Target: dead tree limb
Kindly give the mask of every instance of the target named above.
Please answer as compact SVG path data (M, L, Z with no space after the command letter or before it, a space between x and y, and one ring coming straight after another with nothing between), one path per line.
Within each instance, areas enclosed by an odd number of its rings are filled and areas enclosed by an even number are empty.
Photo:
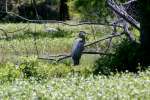
M114 0L107 0L107 3L111 10L112 10L118 15L128 22L133 26L139 30L140 30L140 23L138 22L133 18L125 11L114 2Z
M56 61L56 59L50 58L38 57L38 59L45 60L49 60Z
M125 23L124 28L125 35L129 38L130 41L133 42L135 41L135 39L132 32L129 31L128 23L127 22L123 22Z
M67 54L69 55L64 55L60 57L58 56L59 57L57 58L51 58L51 56L47 57L43 58L45 57L38 57L38 59L45 60L49 60L58 62L63 60L66 59L70 58L71 56L71 54ZM109 53L95 52L91 52L93 51L89 52L91 51L83 51L82 54L93 54L104 55L108 55L113 56L113 54ZM57 56L53 56L53 57L57 57Z
M113 33L111 34L116 34L117 30L115 26L116 25L122 23L123 25L123 30L125 33L125 34L131 42L135 42L135 39L132 32L129 31L129 26L128 22L123 19L124 18L119 18L119 19L113 22L114 26L113 29Z
M38 21L40 19L38 14L36 1L34 0L33 0L30 2L34 4L33 5L36 15Z
M93 22L85 22L74 24L70 24L66 22L62 21L52 20L31 20L22 16L16 14L12 12L10 12L6 11L8 12L0 11L0 13L5 13L9 15L13 15L25 21L33 23L59 23L70 26L74 26L87 25L91 25L91 24L95 25L99 25L110 26L114 26L113 24L107 23L109 24L104 23L100 23L99 21L99 23ZM115 26L117 27L124 28L120 25Z
M50 60L51 60L59 62L60 61L71 57L71 54L65 54L67 55L63 54L61 55L57 55L55 56L55 55L47 57L43 58L45 57L40 57L37 59ZM100 39L91 43L85 45L84 47L86 47L97 43L111 38L117 37L123 35L123 33L119 33L121 34L110 35L106 37ZM109 54L98 52L89 52L91 51L87 52L86 51L82 53L85 54L96 54L107 55L111 55L113 54ZM57 57L57 61L56 58L53 58L51 57Z
M60 61L71 57L71 53L70 55L67 55L58 59L57 60L58 63Z
M122 4L123 5L128 5L133 2L134 2L138 0L131 0Z
M97 52L84 51L81 53L86 54L94 54L107 55L115 55L110 53Z
M97 43L108 39L120 36L124 34L124 32L123 32L119 34L118 33L114 35L109 35L100 39L93 42L85 45L84 47L86 47Z

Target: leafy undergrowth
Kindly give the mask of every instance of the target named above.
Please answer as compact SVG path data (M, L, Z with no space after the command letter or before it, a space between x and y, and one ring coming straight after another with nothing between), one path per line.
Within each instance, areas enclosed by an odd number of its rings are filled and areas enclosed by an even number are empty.
M36 99L49 100L47 99L56 100L101 100L99 99L110 100L108 99L114 100L119 99L117 100L128 99L126 100L132 99L149 100L150 96L150 69L147 69L147 70L143 72L139 72L135 74L129 72L112 74L108 76L98 75L96 76L92 74L93 68L89 66L71 66L69 62L55 63L52 64L48 63L39 62L36 58L32 57L34 58L22 58L22 63L15 65L12 63L1 64L0 67L0 99L10 99L21 100L23 99L28 100L26 99L34 100Z
M124 39L119 43L121 44L116 45L113 55L108 55L100 57L95 63L95 72L93 73L97 74L101 73L102 74L108 75L112 73L113 71L113 73L120 72L125 72L127 71L136 73L136 72L144 70L148 67L144 65L142 61L142 57L144 57L143 52L141 48L139 43L132 42L128 41L130 40Z
M6 84L0 85L0 97L1 99L5 99L26 100L28 99L33 100L50 100L48 99L55 100L111 100L134 100L132 99L139 100L149 100L150 96L150 71L144 71L146 72L141 72L137 74L127 73L118 74L109 76L110 77L102 76L96 76L90 75L90 76L86 78L82 76L76 75L77 74L71 75L71 74L63 78L52 78L47 80L37 81L33 78L30 79L30 81L23 79L17 79L14 81Z
M5 84L6 82L10 82L14 81L14 80L19 78L20 79L25 79L30 80L30 78L34 78L37 82L38 81L45 79L49 79L55 77L59 78L64 77L65 77L69 74L73 74L75 73L81 76L87 77L88 76L92 73L92 69L94 68L90 67L90 65L81 66L72 66L70 60L61 62L62 63L50 62L43 62L39 61L36 57L22 57L20 62L17 64L12 63L8 62L0 65L0 82Z
M3 63L0 64L0 99L31 100L39 100L40 99L44 100L48 99L57 100L99 100L103 99L109 100L109 99L113 100L120 99L118 100L127 99L127 100L134 99L149 100L150 96L150 70L148 69L143 72L138 72L135 74L126 72L126 66L131 61L134 59L127 59L128 63L124 63L128 57L130 58L135 57L133 52L134 52L135 48L130 48L126 42L118 48L122 48L113 56L113 62L111 57L107 57L103 56L104 58L97 61L97 66L93 66L95 62L99 57L99 55L95 56L87 55L83 55L81 59L81 64L78 66L72 66L70 59L65 60L58 63L49 61L42 61L36 58L35 42L37 45L37 47L39 54L60 54L64 52L66 53L71 51L71 45L74 39L75 33L80 30L86 30L90 27L77 27L71 28L62 26L60 32L51 34L41 31L43 30L42 25L37 25L36 34L34 32L33 27L26 31L17 32L14 39L8 41L2 40L0 41L0 45L2 45L1 52L1 58ZM118 68L124 68L123 73L119 73L115 70L115 75L111 68L116 69L116 64ZM98 72L109 76L98 75L96 76L92 74L98 67ZM14 29L15 25L10 24L7 28L11 31L15 30ZM24 36L20 37L20 33L25 33L23 32L31 33ZM33 34L37 36L36 37L36 43L33 36ZM106 45L102 42L102 49ZM15 53L17 55L13 57L10 55ZM30 27L36 26L33 23ZM88 41L93 41L90 37ZM26 53L28 57L23 57ZM65 32L64 29L70 30ZM97 28L101 29L103 28L99 28L97 25ZM59 38L59 34L62 33ZM10 58L5 60L4 58ZM15 62L15 64L10 62ZM9 34L10 36L13 34ZM125 52L130 51L132 52ZM90 32L90 30L87 31Z
M86 40L87 44L88 42L92 42L95 38L93 40L93 36L91 28L90 27L89 29L90 25L74 26L74 27L62 25L58 26L58 24L48 24L49 28L55 29L58 31L50 32L46 32L46 29L44 28L44 24L33 24L31 23L27 24L21 23L15 24L9 23L11 24L5 23L7 24L0 24L0 28L1 27L7 32L8 40L5 39L5 36L3 32L1 31L0 30L0 35L2 39L0 41L1 48L0 49L0 62L3 63L7 62L8 61L13 61L19 57L22 56L30 56L34 55L39 56L51 55L69 53L71 52L72 45L74 41L75 37L76 38L79 31L84 31L88 33L86 36L88 39ZM110 33L110 28L105 28L99 25L96 25L95 27L98 32L96 33L97 39L103 35L105 35L101 33ZM95 48L95 46L93 46L89 48ZM37 55L37 51L38 53L40 55Z

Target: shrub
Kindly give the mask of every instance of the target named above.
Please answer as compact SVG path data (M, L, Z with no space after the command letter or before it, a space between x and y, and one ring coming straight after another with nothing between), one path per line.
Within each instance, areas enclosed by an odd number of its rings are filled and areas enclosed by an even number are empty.
M20 64L19 68L23 75L23 77L29 79L27 78L33 77L37 77L37 67L39 67L38 64L37 60L35 59L37 58L22 58L22 62L24 62Z
M7 81L11 82L20 77L20 75L21 75L19 70L18 70L14 64L10 63L6 63L4 64L0 64L0 83L7 82Z
M95 69L94 73L96 74L100 73L103 74L108 75L112 72L124 72L128 70L128 71L133 72L137 72L137 71L142 68L139 67L142 67L138 65L140 62L141 51L140 50L140 46L139 44L134 42L135 43L128 41L130 40L124 39L123 39L121 43L116 47L115 46L115 51L114 55L104 56L103 56L96 61L95 65Z
M0 82L11 82L17 79L26 79L32 81L33 79L37 81L39 81L47 79L51 79L53 77L58 77L56 78L65 77L69 75L74 76L74 75L85 76L85 77L90 75L91 74L93 70L92 70L91 66L72 66L71 67L70 60L63 61L59 63L51 63L39 61L36 57L21 57L19 62L18 65L12 63L0 64Z

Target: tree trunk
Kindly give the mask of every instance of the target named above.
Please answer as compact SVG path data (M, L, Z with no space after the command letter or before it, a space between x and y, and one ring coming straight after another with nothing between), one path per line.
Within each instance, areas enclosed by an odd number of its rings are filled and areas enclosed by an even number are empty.
M69 17L68 7L66 3L67 3L67 0L60 0L60 9L59 7L60 19L62 21L64 21L70 18Z
M138 0L138 4L140 9L139 10L140 14L140 18L141 32L140 39L142 50L141 52L143 52L142 58L141 60L144 65L150 65L150 0Z

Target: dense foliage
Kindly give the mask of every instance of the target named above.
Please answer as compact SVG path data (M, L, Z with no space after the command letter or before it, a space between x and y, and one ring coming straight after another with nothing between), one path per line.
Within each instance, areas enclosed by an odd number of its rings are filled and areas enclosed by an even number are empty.
M70 10L72 14L74 14L73 16L76 16L76 14L73 13L79 13L81 18L84 22L84 20L88 21L86 20L91 21L89 20L96 21L107 22L112 20L114 16L112 13L112 12L109 8L107 4L107 0L69 0L69 1L68 5L70 6ZM114 0L119 3L123 3L127 1L128 0Z
M69 19L68 7L66 3L66 1L62 0L8 0L7 3L7 11L10 12L15 13L13 14L7 14L6 11L6 6L5 1L0 1L0 21L11 22L15 22L26 21L24 20L23 20L16 16L17 15L30 19L34 19L34 20L36 19L51 20L49 19L54 20L64 20Z
M75 11L77 12L82 16L80 17L84 20L89 20L102 21L104 20L105 21L107 20L108 14L110 14L107 7L106 2L105 0L70 0L71 3L68 4L72 5L70 9L74 9L71 11Z
M114 44L120 49L116 49L117 52L112 61L109 60L113 57L107 57L108 59L100 59L99 61L102 65L100 66L93 66L96 59L103 56L82 55L81 62L80 66L72 66L70 59L59 62L45 61L37 59L35 47L35 41L36 41L39 54L58 54L70 52L71 46L75 37L80 30L84 30L89 33L88 35L89 41L93 41L93 34L91 34L90 25L85 25L76 27L61 26L57 24L48 24L47 26L56 28L59 31L55 32L45 32L45 28L43 24L25 24L22 23L18 24L2 24L1 27L8 31L9 40L2 39L0 42L1 47L0 81L0 98L5 99L48 99L50 98L55 100L58 99L115 99L117 98L122 99L135 99L133 98L149 100L149 69L144 72L139 72L135 74L131 73L118 73L116 71L108 69L112 66L112 68L116 67L120 68L125 69L130 62L134 56L134 52L136 51L135 47L133 48L129 42L125 41L120 45ZM98 25L94 28L101 32L110 33L110 29ZM102 72L102 74L108 75L110 72L109 76L98 75L96 76L92 73L98 68L98 72ZM20 26L26 26L23 30L13 33L18 27L21 28ZM95 34L97 39L98 39L105 34L99 33ZM129 57L131 58L128 63L124 63L124 58L125 60ZM99 44L100 47L105 48L105 42L102 42L102 44ZM0 31L1 37L5 37L2 31ZM137 65L132 68L137 68ZM125 54L127 56L121 56ZM115 71L115 74L111 73ZM34 37L36 39L34 42ZM126 52L131 51L132 52Z
M1 99L29 99L33 100L38 99L42 99L47 100L51 99L52 100L64 100L68 99L75 100L97 100L102 99L106 100L110 99L113 100L120 99L118 100L127 99L140 99L149 100L150 96L150 71L145 71L147 72L141 72L137 75L129 73L123 74L115 74L117 75L107 77L103 76L97 76L93 77L92 75L86 78L76 75L68 75L67 77L63 78L52 78L50 79L37 82L34 78L31 78L30 81L26 80L18 79L10 83L0 85L0 95Z
M113 55L109 55L103 56L97 60L95 65L96 69L95 68L95 73L99 73L107 75L111 74L113 72L127 72L125 71L135 72L140 71L146 69L146 68L143 64L143 63L141 59L143 59L143 52L141 48L139 43L131 42L129 40L125 39L123 39L119 45L116 45L115 50Z
M70 53L72 44L77 32L83 30L88 33L87 38L88 42L98 39L104 35L108 34L111 30L110 27L105 27L98 25L87 25L71 27L65 26L58 24L47 24L51 27L58 30L55 32L48 32L48 27L45 26L45 24L30 24L32 23L24 24L22 23L17 25L15 24L1 24L0 37L0 85L0 99L43 99L64 100L68 99L77 100L83 100L110 99L114 100L119 99L119 100L126 99L140 99L149 100L150 96L150 69L142 70L145 69L143 65L149 63L149 35L146 33L149 33L149 24L146 22L150 22L145 16L149 16L149 8L148 3L144 9L143 2L139 0L141 3L142 18L146 21L141 20L142 34L141 36L142 44L146 53L142 51L141 45L137 43L130 43L127 39L123 40L117 38L126 38L123 36L116 38L118 39L113 39L111 47L109 51L114 54L106 55L88 55L83 55L81 59L81 64L78 66L72 66L71 59L64 60L60 62L52 61L46 61L37 58L42 55L47 56L55 54ZM108 21L110 16L110 13L106 7L107 6L105 0L69 0L67 4L71 7L70 11L74 11L71 9L76 9L77 12L83 20ZM52 0L53 3L48 0L37 0L37 7L42 11L46 9L40 9L43 4L52 10L57 10L57 7L51 8L51 3L57 5L58 2L56 0ZM18 6L24 9L19 12L26 11L23 7L27 7L29 11L34 11L33 7L31 0L9 0L15 3L23 2L23 5ZM89 47L87 49L104 51L107 49L108 41L105 41ZM17 12L17 7L12 5L14 3L10 2L8 10L15 12L21 15L21 13ZM29 12L29 15L24 17L31 18L35 18L35 12ZM10 17L5 16L4 20L8 20ZM3 32L3 28L7 32ZM23 12L22 14L26 14L28 13ZM19 27L24 26L22 29ZM6 33L7 33L8 38L6 37ZM131 72L137 72L135 73L129 73ZM15 31L19 29L22 30Z

